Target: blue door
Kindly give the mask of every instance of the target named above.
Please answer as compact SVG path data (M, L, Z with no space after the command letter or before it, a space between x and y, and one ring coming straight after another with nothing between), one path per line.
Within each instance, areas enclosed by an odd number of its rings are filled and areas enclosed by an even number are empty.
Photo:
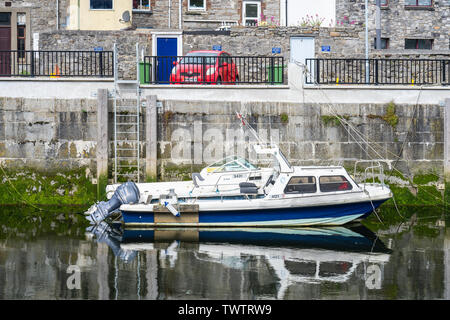
M157 75L156 80L157 78L157 83L162 84L168 84L170 80L170 75L173 67L173 62L177 60L177 38L157 38Z

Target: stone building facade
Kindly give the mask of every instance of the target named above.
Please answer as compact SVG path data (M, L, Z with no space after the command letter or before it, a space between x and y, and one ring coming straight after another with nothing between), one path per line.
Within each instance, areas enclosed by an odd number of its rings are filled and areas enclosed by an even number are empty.
M450 44L450 0L430 0L426 1L404 0L382 0L381 13L381 36L383 39L383 44L387 42L387 51L394 54L415 54L419 53L426 54L449 54ZM354 25L364 27L365 19L365 10L364 6L365 0L336 0L336 22L338 26L350 26ZM375 0L369 0L369 40L371 48L374 49L374 45L376 34L376 28L375 21L376 11ZM411 48L411 45L405 47L407 39L412 40L420 40L418 46L427 39L427 44L431 44L431 49L420 49L421 53Z
M143 55L157 55L157 38L176 34L178 50L175 55L182 55L192 50L207 49L211 50L214 45L219 45L232 55L270 56L274 47L282 50L276 55L284 57L286 62L291 58L291 38L309 38L314 40L314 51L310 57L323 58L365 58L364 0L336 0L336 27L291 27L279 26L280 16L280 1L274 0L170 0L165 1L153 0L133 0L131 16L132 26L123 30L67 30L70 12L70 0L22 0L10 1L0 0L0 15L10 14L10 29L7 41L0 35L0 44L6 41L8 45L2 46L2 50L15 50L21 48L28 50L92 50L96 47L101 47L105 50L112 50L114 42L119 46L119 76L128 79L135 77L136 69L135 44L140 43ZM450 0L432 0L432 6L426 7L405 5L415 0L382 0L385 5L381 9L382 27L382 38L387 39L387 49L377 50L373 48L375 36L375 0L369 0L369 21L370 58L418 58L447 59L450 55ZM245 26L245 4L256 4L258 26ZM405 49L406 39L419 41L426 40L431 41L431 49ZM22 39L18 39L21 23L26 28ZM0 32L5 33L5 26L0 26ZM193 4L201 4L200 8L192 8Z
M133 25L137 28L172 29L216 29L225 26L246 25L245 16L246 18L245 8L246 4L253 5L253 9L257 9L258 14L257 18L260 24L275 24L279 23L280 9L279 1L271 0L245 1L247 0L196 0L195 3L201 7L193 7L190 0L182 0L162 1L150 0L150 11L138 10L133 11Z

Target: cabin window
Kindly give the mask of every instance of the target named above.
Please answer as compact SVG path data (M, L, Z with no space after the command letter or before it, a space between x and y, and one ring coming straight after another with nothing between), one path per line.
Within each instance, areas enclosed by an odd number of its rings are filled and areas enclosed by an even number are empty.
M329 192L340 191L351 190L352 186L350 182L343 176L323 176L319 178L319 180L320 188L321 192Z
M292 177L285 188L284 192L287 194L297 194L310 193L314 193L317 191L316 182L316 178L312 176L306 176L302 177Z

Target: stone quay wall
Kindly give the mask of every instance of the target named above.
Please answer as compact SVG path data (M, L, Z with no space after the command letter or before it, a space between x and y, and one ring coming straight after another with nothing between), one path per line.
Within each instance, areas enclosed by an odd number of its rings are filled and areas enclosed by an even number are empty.
M296 103L197 101L151 100L149 96L140 110L140 129L141 181L190 179L190 174L226 156L236 154L262 165L269 164L270 158L257 157L250 145L256 141L248 132L243 131L235 113L242 111L261 138L277 143L293 165L343 165L351 171L357 160L386 160L383 164L390 183L413 189L412 182L423 185L436 195L448 172L444 167L445 137L449 130L444 128L444 109L441 105L365 104L335 104L331 110L328 104ZM40 172L54 177L63 174L59 192L64 195L64 187L73 171L84 177L81 183L88 183L91 190L94 179L98 180L97 193L102 194L105 184L113 182L114 155L113 102L106 95L102 98L78 99L64 99L0 98L0 164L9 172ZM73 192L81 192L86 198L90 191L67 186ZM337 112L348 124L342 126L334 116ZM360 132L363 137L357 137L349 129L349 124ZM401 176L396 172L390 172L389 163L402 172ZM123 99L118 104L129 105L136 101ZM99 117L99 109L106 113L103 118ZM151 120L150 112L155 112L155 121ZM147 167L153 163L155 167L151 170ZM157 133L153 136L147 134L152 131Z
M378 104L339 104L334 107L337 113L363 134L364 138L373 143L373 149L360 144L332 115L331 110L326 104L292 103L238 102L172 101L158 101L157 129L158 135L158 163L162 174L165 167L175 165L204 165L234 153L250 158L255 156L249 147L253 138L243 133L234 112L244 110L250 122L261 135L278 143L287 156L295 164L317 163L331 161L343 162L375 158L397 161L400 168L410 167L411 173L434 170L442 176L443 170L444 116L442 107L437 105L420 105L416 108L412 105ZM66 166L70 168L88 165L95 171L97 135L97 99L77 99L73 100L51 99L0 98L0 158L9 165L25 166L48 169L54 164L58 168ZM112 100L108 100L108 123L109 159L113 158L113 119ZM145 120L146 107L141 107L141 155L145 159L145 143L147 126ZM133 100L124 100L122 104L131 104Z

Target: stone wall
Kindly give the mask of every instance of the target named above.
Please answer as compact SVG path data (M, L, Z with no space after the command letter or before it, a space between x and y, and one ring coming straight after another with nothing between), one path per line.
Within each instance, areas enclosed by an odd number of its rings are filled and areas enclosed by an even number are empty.
M386 160L402 172L403 177L395 172L390 179L391 183L410 185L408 180L434 188L444 180L444 109L437 105L403 105L391 103L385 104L333 104L333 112L328 104L251 102L193 101L162 100L157 102L157 179L166 180L189 179L191 173L228 155L237 154L262 165L267 165L271 159L256 156L250 146L255 140L248 132L244 132L236 118L235 111L243 112L262 139L277 142L293 165L341 164L352 170L355 161L373 159ZM0 161L9 171L24 168L52 174L82 169L90 179L96 176L97 162L97 111L98 99L56 99L0 98ZM145 119L146 107L142 107L140 121L141 181L145 181L146 133L148 129ZM108 128L109 179L113 179L114 148L112 99L108 104L109 113ZM358 130L369 144L364 144L361 137L355 139L355 134L346 130L333 115L334 111ZM122 100L118 104L132 105L134 100ZM390 176L390 171L385 163L386 174Z
M93 99L65 100L56 99L0 98L0 158L9 169L24 167L32 168L47 172L70 170L81 167L88 167L94 173L95 165L97 133L96 129L97 125L96 113L97 101Z
M413 176L417 174L433 172L443 179L443 108L436 105L419 105L416 110L415 105L375 104L342 104L333 106L334 110L359 131L366 140L370 142L370 148L346 130L332 114L330 107L324 104L268 103L263 102L253 103L230 102L162 101L158 122L158 161L162 176L169 178L173 175L178 177L229 155L237 154L255 161L257 157L248 144L256 140L242 130L240 123L236 118L235 111L246 110L250 124L259 132L261 138L278 143L285 154L294 165L340 163L352 168L355 160L366 159L387 159L405 174ZM263 159L257 158L260 163L268 163Z
M43 33L40 34L40 50L59 50L64 51L75 50L82 50L93 51L95 47L102 47L104 51L112 51L115 42L117 44L118 52L118 70L120 79L136 79L136 43L139 43L144 55L151 55L151 35L148 33L128 30L126 31L62 31Z

